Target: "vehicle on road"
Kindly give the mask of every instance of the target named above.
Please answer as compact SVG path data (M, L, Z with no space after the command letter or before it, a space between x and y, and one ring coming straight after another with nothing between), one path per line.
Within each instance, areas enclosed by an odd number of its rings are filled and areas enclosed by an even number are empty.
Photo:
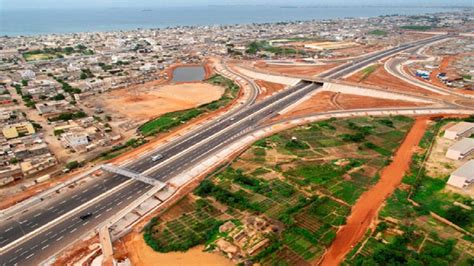
M93 213L89 212L90 213L87 213L83 215L80 216L81 221L82 220L86 220L93 216Z
M152 161L155 162L163 158L163 155L162 154L158 154L154 156L152 156Z

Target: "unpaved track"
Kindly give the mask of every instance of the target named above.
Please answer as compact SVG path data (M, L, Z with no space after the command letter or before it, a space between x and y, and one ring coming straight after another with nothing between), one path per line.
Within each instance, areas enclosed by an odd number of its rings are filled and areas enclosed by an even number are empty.
M393 159L392 163L382 170L381 177L377 184L363 194L353 207L347 222L338 232L334 241L325 254L321 262L322 266L330 266L339 265L343 260L346 255L363 237L369 227L376 217L380 208L387 197L391 195L396 188L400 183L405 173L408 169L414 152L418 144L426 131L429 121L429 117L418 117Z

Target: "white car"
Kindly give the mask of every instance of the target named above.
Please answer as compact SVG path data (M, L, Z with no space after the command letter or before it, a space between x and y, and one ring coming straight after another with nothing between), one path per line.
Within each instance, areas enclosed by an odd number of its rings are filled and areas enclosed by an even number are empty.
M154 156L152 156L152 161L155 162L163 158L163 155L162 154L158 154Z

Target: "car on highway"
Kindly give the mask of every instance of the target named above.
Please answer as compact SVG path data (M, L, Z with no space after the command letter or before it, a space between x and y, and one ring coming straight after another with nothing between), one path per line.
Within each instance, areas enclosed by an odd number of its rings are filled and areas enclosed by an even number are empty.
M162 154L158 154L154 156L152 156L152 161L155 162L163 158L164 156Z
M90 213L87 213L83 215L80 216L81 221L82 220L86 220L93 216L93 213L89 212Z

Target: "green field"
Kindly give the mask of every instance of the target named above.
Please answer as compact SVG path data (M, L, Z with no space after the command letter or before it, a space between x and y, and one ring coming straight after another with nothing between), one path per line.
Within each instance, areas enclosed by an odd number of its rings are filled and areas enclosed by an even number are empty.
M154 135L163 132L165 132L205 113L216 110L227 105L238 96L240 87L232 81L220 75L214 75L205 82L224 87L225 91L222 97L218 100L192 109L168 113L161 116L142 125L138 130L145 136Z
M333 240L339 227L344 224L350 212L351 206L366 189L377 181L379 172L389 161L391 155L398 146L413 123L412 119L400 116L384 118L360 118L322 121L282 132L258 141L230 165L205 179L193 193L193 197L203 199L211 206L199 207L188 204L177 204L173 208L186 210L177 218L165 222L159 217L150 223L144 237L148 244L158 251L165 252L183 250L197 244L208 243L209 250L213 248L212 240L216 239L214 226L229 220L243 222L248 215L258 215L266 217L282 228L281 232L268 235L272 243L252 258L254 262L260 262L264 265L305 264L321 256ZM207 209L220 210L212 214L202 214L206 225L199 225L206 236L194 230L196 212L202 212ZM358 135L356 139L346 137Z
M277 55L288 55L301 54L305 54L305 52L294 49L293 48L283 47L272 46L268 41L253 41L247 45L246 53L249 54L257 54L257 52L262 51L273 53Z
M372 35L381 36L386 36L388 34L387 31L378 29L377 30L373 30L368 33L368 34Z
M53 59L62 58L67 55L75 54L90 55L94 54L94 52L86 47L82 45L78 45L74 47L68 47L60 48L62 47L54 48L47 48L27 51L22 54L26 61L49 60Z
M399 28L409 30L422 31L426 31L432 29L432 27L430 26L411 25L405 25L407 26L402 26Z
M472 200L468 197L446 190L446 178L434 178L426 175L423 166L423 162L432 141L437 137L441 135L440 128L450 120L440 120L431 125L420 142L420 148L415 155L409 171L403 181L404 185L395 190L394 194L387 199L385 207L380 211L378 228L375 232L371 232L360 243L351 253L346 259L346 265L375 265L379 264L396 265L474 265L474 247L472 238L474 215L472 211L466 208L474 208ZM466 230L466 232L460 231L430 215L431 212L441 216L460 227ZM459 207L455 202L463 204L468 207Z

